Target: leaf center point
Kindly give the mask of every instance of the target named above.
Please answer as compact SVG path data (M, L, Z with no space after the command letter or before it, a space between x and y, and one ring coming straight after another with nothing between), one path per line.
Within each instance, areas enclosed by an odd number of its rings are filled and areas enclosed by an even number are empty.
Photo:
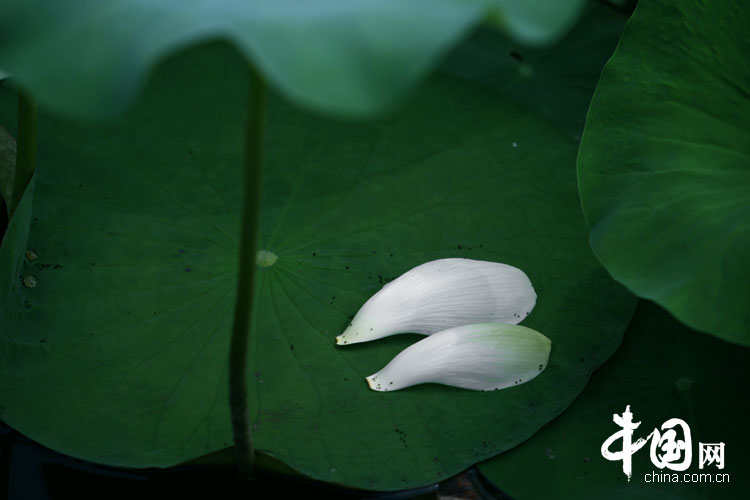
M268 267L272 265L277 261L278 257L277 255L269 251L263 250L259 250L256 254L256 264L261 267Z

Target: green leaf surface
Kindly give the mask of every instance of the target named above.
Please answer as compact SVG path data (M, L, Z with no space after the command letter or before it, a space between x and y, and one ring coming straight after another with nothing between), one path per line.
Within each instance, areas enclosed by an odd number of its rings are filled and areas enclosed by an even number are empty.
M342 115L368 115L382 110L426 75L439 57L487 15L521 41L536 43L553 41L575 21L584 0L536 0L527 4L505 0L203 0L187 2L180 0L109 0L73 0L61 3L56 0L7 0L0 4L0 67L12 74L45 105L74 116L102 116L125 108L151 68L169 53L207 39L229 40L255 64L275 88L302 106Z
M730 2L657 2L645 0L638 7L600 81L590 109L578 159L580 190L585 215L592 229L591 246L610 274L638 295L656 301L690 327L742 344L750 345L750 266L747 258L750 245L750 66L748 62L750 11L743 5Z
M526 47L496 31L485 29L478 30L471 38L449 53L439 68L446 73L464 78L495 90L528 106L564 131L571 137L580 140L588 107L601 71L614 50L626 21L626 16L610 7L591 2L580 20L560 42L549 47Z
M304 114L276 98L269 105L260 249L266 251L259 260L250 372L251 402L256 447L314 478L365 488L398 489L439 480L519 443L561 412L582 389L592 371L617 348L634 306L634 297L606 275L591 253L577 195L574 164L576 144L526 108L467 83L439 77L420 90L398 114L367 124L340 123ZM67 454L113 465L170 466L227 446L231 442L226 387L227 352L236 278L237 222L245 84L242 58L225 47L204 46L169 61L160 69L134 108L115 124L91 126L42 113L35 197L30 212L16 216L0 251L0 301L9 312L0 327L0 395L3 420L34 439ZM420 337L405 334L341 349L333 342L360 306L387 281L426 261L447 257L466 257L512 264L528 273L538 295L536 308L524 323L552 339L550 363L545 372L527 384L497 392L477 392L429 384L384 394L368 390L365 379ZM0 116L12 121L14 98L0 92ZM39 285L30 290L21 286L23 275L36 275ZM22 260L27 247L40 257L32 263Z
M593 376L581 395L566 412L522 445L482 464L479 468L498 486L517 500L544 498L575 499L734 499L747 497L750 490L746 475L750 459L745 451L750 447L750 435L746 431L748 404L743 395L750 390L746 369L750 359L750 350L690 330L653 303L641 301L618 352ZM647 482L644 476L653 472L673 474L678 471L657 468L650 460L650 442L633 456L632 477L629 484L622 470L622 462L605 460L600 453L606 439L620 429L612 420L613 414L621 415L628 404L633 415L633 421L642 423L634 432L633 441L648 434L670 418L681 418L690 426L693 458L690 467L684 472L678 472L680 482ZM699 468L699 442L708 443L725 442L725 468L720 470L712 463ZM715 481L717 472L729 474L729 480L723 482L683 482L684 474L711 474ZM612 451L621 450L622 440L612 444Z

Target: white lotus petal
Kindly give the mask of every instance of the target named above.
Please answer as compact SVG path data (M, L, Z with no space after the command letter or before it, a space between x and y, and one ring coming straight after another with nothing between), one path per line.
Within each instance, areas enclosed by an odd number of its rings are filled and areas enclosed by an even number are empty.
M419 333L428 335L456 326L483 322L518 323L528 315L536 303L536 294L527 275L519 269L505 264L458 258L449 258L428 262L412 269L385 286L362 306L344 332L336 338L338 344L350 344L368 341L399 333Z
M551 341L539 332L523 326L497 323L486 323L460 326L439 332L412 345L401 352L384 368L366 379L371 389L378 391L391 391L423 383L436 383L474 390L496 390L524 383L534 378L546 368L551 348Z

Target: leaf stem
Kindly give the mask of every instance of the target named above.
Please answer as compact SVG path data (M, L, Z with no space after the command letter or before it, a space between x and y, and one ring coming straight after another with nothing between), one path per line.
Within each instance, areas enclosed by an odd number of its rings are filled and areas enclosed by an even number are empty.
M26 92L20 91L18 97L18 121L17 154L14 178L9 210L11 218L35 171L37 155L37 105L34 99Z
M254 286L255 262L260 205L260 182L262 166L262 153L265 113L265 84L261 76L254 67L250 66L249 93L245 139L243 203L239 249L239 267L234 322L231 340L229 366L229 383L230 405L237 465L240 476L251 477L254 465L254 452L252 440L248 402L247 375L247 360Z

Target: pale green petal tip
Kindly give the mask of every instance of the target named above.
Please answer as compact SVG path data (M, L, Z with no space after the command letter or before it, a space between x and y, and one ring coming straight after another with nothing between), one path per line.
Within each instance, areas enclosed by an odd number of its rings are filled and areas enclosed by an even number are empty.
M336 345L345 345L366 342L378 337L373 334L378 331L373 327L371 327L371 322L366 319L363 320L356 316L354 319L341 334L336 337Z
M378 373L377 373L365 378L367 382L370 389L374 391L381 392L387 392L387 389L384 389L378 379Z
M336 345L346 345L352 343L356 343L356 341L353 341L352 336L350 330L350 328L347 328L344 332L336 337Z

